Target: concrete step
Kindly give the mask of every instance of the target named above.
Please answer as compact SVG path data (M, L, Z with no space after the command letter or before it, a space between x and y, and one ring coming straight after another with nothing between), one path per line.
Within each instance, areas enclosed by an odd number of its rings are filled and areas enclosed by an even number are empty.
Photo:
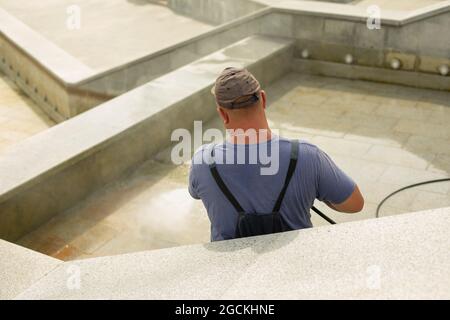
M0 240L0 259L1 263L0 280L0 300L11 299L39 280L63 262L28 249L13 244L6 241Z
M26 234L57 214L71 207L99 188L115 180L170 144L172 131L179 128L190 128L195 120L209 120L215 112L214 102L210 90L218 73L224 68L230 66L248 67L261 81L263 85L274 81L289 70L292 56L293 41L286 39L262 36L252 36L163 76L85 113L34 136L13 147L0 157L0 238L13 241Z
M169 249L69 262L59 265L56 269L16 297L18 299L258 299L450 299L450 264L448 228L450 221L450 208L433 210L379 219L375 219L259 237ZM68 267L79 270L80 288L75 290L67 286ZM15 274L9 274L9 280Z

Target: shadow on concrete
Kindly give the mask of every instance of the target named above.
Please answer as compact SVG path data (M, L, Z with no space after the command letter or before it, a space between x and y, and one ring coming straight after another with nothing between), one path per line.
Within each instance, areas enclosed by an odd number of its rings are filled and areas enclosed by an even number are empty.
M290 232L279 233L270 235L270 237L255 237L247 238L244 240L230 240L211 243L205 244L204 248L210 251L219 252L232 252L241 250L246 249L250 249L256 253L262 254L278 250L286 246L291 242L300 236L298 232L294 232L290 231Z

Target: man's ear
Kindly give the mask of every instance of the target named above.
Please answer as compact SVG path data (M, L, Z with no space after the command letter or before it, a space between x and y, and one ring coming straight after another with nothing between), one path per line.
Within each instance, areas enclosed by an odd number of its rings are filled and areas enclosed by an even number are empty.
M261 97L263 109L266 109L266 94L264 90L261 90Z
M227 112L224 108L218 107L217 106L217 111L222 119L224 124L225 124L225 125L229 123L229 116Z

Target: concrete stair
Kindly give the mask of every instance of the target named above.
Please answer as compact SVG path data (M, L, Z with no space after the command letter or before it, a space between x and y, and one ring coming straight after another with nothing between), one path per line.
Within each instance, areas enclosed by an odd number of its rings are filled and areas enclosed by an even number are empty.
M36 282L53 270L63 262L61 261L50 257L22 247L0 239L0 256L1 266L0 279L0 300L11 299Z
M50 262L46 269L49 273L40 279L31 280L18 278L24 270L31 270L35 266L23 263L18 269L4 250L0 250L0 259L5 262L0 274L0 285L3 298L30 299L286 299L450 299L450 264L448 228L450 221L450 208L432 210L379 219L375 219L259 237L184 247L61 263ZM68 286L68 280L79 275L79 288ZM18 252L15 256L22 255L23 248L9 246Z

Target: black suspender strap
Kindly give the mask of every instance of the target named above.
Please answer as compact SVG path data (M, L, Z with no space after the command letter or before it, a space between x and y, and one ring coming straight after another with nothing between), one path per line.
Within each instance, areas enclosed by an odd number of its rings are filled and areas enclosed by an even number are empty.
M212 147L211 156L211 164L209 165L211 173L217 184L221 190L222 192L234 207L238 213L244 213L244 210L228 188L222 179L217 169L216 163L214 159L214 146L215 148L214 144Z
M277 201L274 207L273 212L279 212L283 200L287 189L297 166L299 145L298 139L291 142L291 150L290 161L288 169L283 188L280 193L278 197ZM212 146L211 155L211 162L209 166L212 176L222 192L234 207L238 213L244 213L244 210L228 188L221 177L217 169L216 163L214 159L214 146Z
M292 141L291 142L291 150L290 161L288 169L283 188L280 193L276 203L274 207L273 212L279 212L283 200L288 187L296 168L298 159L299 142L298 140L294 140Z

